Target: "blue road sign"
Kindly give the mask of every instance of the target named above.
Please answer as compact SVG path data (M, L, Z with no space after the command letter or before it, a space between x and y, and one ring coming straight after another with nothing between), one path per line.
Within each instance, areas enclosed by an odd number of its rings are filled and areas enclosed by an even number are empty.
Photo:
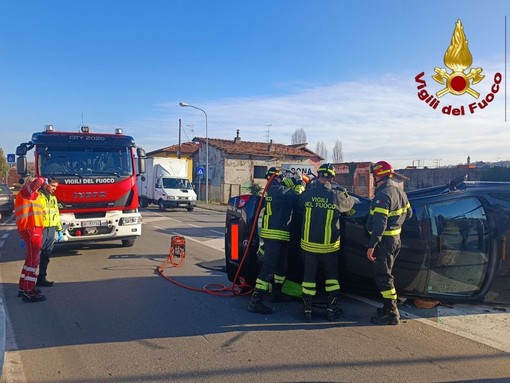
M205 172L205 169L202 167L197 167L196 170L196 175L199 176L203 176Z
M11 164L14 163L15 163L15 154L7 154L7 163Z

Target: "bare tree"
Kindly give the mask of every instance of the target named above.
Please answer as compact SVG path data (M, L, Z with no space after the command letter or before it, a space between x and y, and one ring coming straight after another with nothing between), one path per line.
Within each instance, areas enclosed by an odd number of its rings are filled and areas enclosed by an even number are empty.
M335 163L339 163L344 162L343 151L342 147L342 143L341 141L337 139L334 146L333 151L333 162Z
M327 161L328 159L328 151L324 142L323 141L319 141L316 145L316 149L315 152L322 157Z
M303 128L299 128L297 129L296 129L291 138L291 143L294 144L306 143L307 141L306 133Z

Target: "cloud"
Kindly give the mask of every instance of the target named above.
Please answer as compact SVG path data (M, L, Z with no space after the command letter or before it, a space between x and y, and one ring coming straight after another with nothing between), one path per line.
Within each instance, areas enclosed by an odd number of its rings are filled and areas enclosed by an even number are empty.
M268 137L277 143L290 144L292 134L299 128L305 129L309 148L314 150L317 142L324 142L330 154L337 139L342 142L345 161L368 161L387 160L399 168L414 164L424 164L431 167L465 163L468 156L474 161L496 161L510 158L510 151L508 147L510 126L505 120L503 90L496 94L494 100L483 110L478 109L472 114L467 111L465 116L454 116L441 113L441 108L448 105L455 107L481 101L490 90L492 74L475 88L482 94L479 101L465 94L461 96L447 95L440 99L440 106L435 110L418 98L414 75L389 75L369 78L323 86L304 88L289 95L246 98L235 98L198 102L186 101L205 110L208 117L208 136L212 138L233 139L239 128L241 139L248 141L266 141ZM152 150L177 143L177 122L180 117L187 134L190 129L187 125L193 124L194 136L205 137L205 117L202 112L188 108L180 108L177 100L157 105L163 116L140 123L144 126L152 126L152 134L142 133L137 136L138 144L148 146ZM434 94L440 87L439 83L433 87L433 82L428 75L429 94Z

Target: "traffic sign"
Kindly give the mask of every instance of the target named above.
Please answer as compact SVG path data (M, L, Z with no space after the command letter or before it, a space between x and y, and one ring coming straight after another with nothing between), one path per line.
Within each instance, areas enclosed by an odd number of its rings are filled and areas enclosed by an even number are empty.
M203 176L205 172L205 169L202 167L197 167L196 170L196 175L199 176Z
M15 154L7 154L7 163L11 164L15 163Z

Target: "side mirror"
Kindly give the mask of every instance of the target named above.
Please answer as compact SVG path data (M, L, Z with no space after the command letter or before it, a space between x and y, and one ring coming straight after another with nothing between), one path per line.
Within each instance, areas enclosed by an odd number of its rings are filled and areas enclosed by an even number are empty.
M19 175L26 176L28 173L26 156L24 155L19 155L16 160L16 164L17 172Z
M137 148L137 150L138 164L137 162L138 170L139 174L143 174L146 173L146 154L144 149L142 148Z
M25 156L27 153L27 145L25 144L20 144L16 149L16 155L19 156Z

